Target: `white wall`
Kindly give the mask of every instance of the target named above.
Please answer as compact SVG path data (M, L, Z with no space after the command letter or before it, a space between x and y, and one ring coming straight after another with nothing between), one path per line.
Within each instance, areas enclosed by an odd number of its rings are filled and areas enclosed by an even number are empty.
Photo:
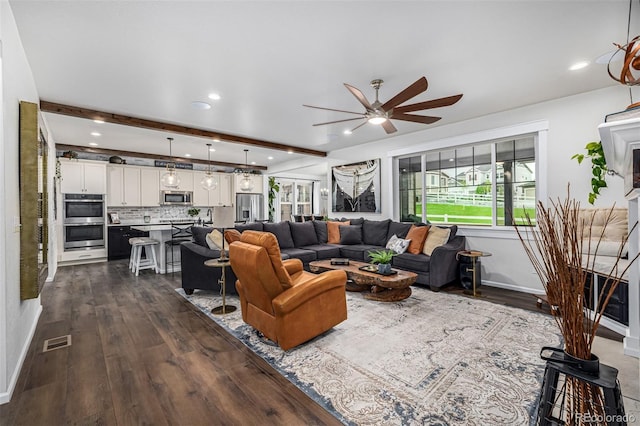
M586 196L590 191L590 168L588 164L580 165L570 157L577 152L584 152L584 147L588 142L600 140L597 128L607 114L625 109L629 102L628 88L621 86L612 87L503 112L405 135L390 138L364 145L331 152L327 159L329 165L327 181L331 179L330 166L378 158L382 158L382 214L339 213L340 216L351 217L363 216L375 220L394 217L393 206L396 201L394 197L388 195L395 193L392 182L392 162L388 152L413 151L418 152L438 147L448 140L463 141L494 130L540 121L548 123L546 154L539 162L546 174L537 177L539 186L546 181L546 188L538 188L551 199L565 198L568 183L571 187L571 196L581 201L582 207L589 207ZM459 233L466 235L468 247L491 252L494 256L483 258L483 283L526 291L543 291L542 286L534 272L515 233L511 229L505 231L481 230L465 227ZM621 179L611 176L608 180L609 186L596 202L595 207L607 207L615 203L626 208ZM368 153L365 159L362 152Z
M20 251L18 219L19 215L19 171L19 100L37 103L38 98L32 74L21 44L11 9L7 1L0 1L0 32L2 68L2 109L0 162L2 169L0 176L1 193L0 198L0 403L6 402L10 399L42 308L39 298L25 301L20 301L19 264Z

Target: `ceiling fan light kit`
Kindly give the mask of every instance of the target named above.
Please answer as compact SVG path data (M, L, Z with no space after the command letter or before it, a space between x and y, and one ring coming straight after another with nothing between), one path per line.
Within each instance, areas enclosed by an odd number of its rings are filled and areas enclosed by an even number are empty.
M163 175L161 179L162 184L166 187L173 188L178 187L180 183L180 179L177 175L175 168L175 162L173 162L172 151L172 144L173 138L168 137L170 150L170 160L171 161L167 162L166 169L167 170Z
M375 101L371 104L362 92L357 88L346 83L343 84L365 108L364 113L308 105L304 104L305 107L345 113L358 115L359 117L314 124L312 126L318 126L365 119L362 123L351 130L353 132L368 122L375 125L380 125L388 135L397 131L391 120L398 120L426 124L431 124L441 119L441 117L424 116L407 113L416 111L453 105L462 98L462 94L406 105L400 106L410 99L426 91L428 87L428 83L425 77L422 77L385 103L379 102L378 93L383 83L382 79L375 79L370 82L375 91Z

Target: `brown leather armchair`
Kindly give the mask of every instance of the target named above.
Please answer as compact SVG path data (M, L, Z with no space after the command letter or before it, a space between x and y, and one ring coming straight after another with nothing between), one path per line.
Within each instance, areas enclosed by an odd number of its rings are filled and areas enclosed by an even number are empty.
M278 344L283 350L288 350L321 334L347 319L345 287L347 278L344 271L329 271L318 275L303 271L302 262L298 259L281 260L281 254L276 237L272 233L247 230L241 234L241 240L230 244L229 255L232 268L237 277L236 288L240 297L242 317L244 321Z

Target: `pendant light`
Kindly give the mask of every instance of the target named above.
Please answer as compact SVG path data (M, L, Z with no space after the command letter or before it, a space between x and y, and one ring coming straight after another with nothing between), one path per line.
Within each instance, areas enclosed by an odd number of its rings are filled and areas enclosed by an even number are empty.
M172 144L173 138L168 137L170 150L170 161L166 165L166 171L163 175L161 179L162 185L166 187L172 188L176 188L180 185L180 180L176 172L175 166L175 162L173 162L172 151Z
M254 187L253 182L249 173L249 171L247 157L249 149L244 149L245 155L245 170L243 174L243 179L240 184L240 190L244 192L248 192L253 190Z
M212 143L207 143L208 151L208 170L205 175L200 182L201 187L206 190L210 191L211 190L215 190L217 187L217 179L213 175L211 168L211 164L210 155Z

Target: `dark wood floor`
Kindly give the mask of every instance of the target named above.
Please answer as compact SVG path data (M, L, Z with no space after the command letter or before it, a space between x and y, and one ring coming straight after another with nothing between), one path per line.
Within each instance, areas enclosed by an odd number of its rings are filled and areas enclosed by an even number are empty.
M191 425L210 424L339 424L339 422L224 330L174 292L180 285L179 275L155 275L147 270L136 278L127 270L127 260L89 265L60 267L54 282L46 285L42 293L43 312L11 402L0 406L0 425L103 424L107 425L168 424ZM484 300L536 311L535 298L531 295L482 286ZM67 334L72 334L72 346L42 353L43 340ZM460 289L454 287L446 290L465 297Z

